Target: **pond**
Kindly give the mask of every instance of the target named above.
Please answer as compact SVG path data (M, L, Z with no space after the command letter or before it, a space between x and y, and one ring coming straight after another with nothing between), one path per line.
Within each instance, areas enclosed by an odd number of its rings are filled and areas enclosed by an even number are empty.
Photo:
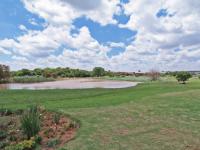
M50 82L31 83L14 83L4 84L0 84L0 89L76 89L93 88L125 88L135 86L138 84L136 82L122 81L103 80L95 79L69 79L67 80L62 80Z

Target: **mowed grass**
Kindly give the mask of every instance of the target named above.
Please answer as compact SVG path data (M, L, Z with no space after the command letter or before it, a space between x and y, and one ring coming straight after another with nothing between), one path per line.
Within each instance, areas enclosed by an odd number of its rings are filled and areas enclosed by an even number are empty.
M27 90L10 90L0 91L0 104L12 109L23 108L32 103L36 103L44 106L48 109L62 112L68 114L81 121L81 127L79 130L76 138L65 145L68 150L196 150L200 149L200 84L199 80L193 80L185 85L178 84L177 82L163 82L147 83L141 84L135 87L123 89L94 89L72 90L39 90L35 91Z

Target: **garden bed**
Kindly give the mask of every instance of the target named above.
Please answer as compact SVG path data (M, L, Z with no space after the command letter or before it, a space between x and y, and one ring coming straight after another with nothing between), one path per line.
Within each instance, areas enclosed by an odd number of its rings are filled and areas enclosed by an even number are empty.
M52 150L60 148L69 141L75 137L77 129L79 128L79 124L75 121L68 117L62 114L54 112L46 111L45 109L39 108L38 110L34 109L38 115L38 118L35 117L35 113L33 120L31 117L33 111L29 109L24 111L20 110L14 112L6 109L1 109L0 114L0 149L11 150L32 150L36 149L47 150ZM35 131L37 132L30 132ZM33 134L31 134L34 133L34 137Z

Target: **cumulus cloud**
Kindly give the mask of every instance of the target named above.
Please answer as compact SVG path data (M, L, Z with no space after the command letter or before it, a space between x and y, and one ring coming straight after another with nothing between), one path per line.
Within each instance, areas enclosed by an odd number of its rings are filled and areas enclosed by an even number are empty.
M101 6L102 5L102 1L100 0L85 0L84 2L81 0L63 0L61 1L66 2L70 4L76 8L88 11L89 10L95 9Z
M19 29L23 31L27 31L27 28L23 25L19 25Z
M199 51L200 47L199 46L200 38L198 38L200 35L200 15L199 11L200 5L200 1L196 0L192 1L188 0L176 0L160 1L152 0L154 1L142 0L133 0L128 3L124 5L125 14L130 15L130 19L127 24L118 26L128 28L135 31L136 30L138 34L137 35L135 41L133 41L131 45L127 46L125 53L120 57L126 57L128 61L128 59L134 59L134 57L128 58L129 57L138 55L137 61L141 59L143 64L147 63L147 66L160 66L160 68L167 69L173 66L174 67L179 63L184 64L182 60L187 64L192 60L196 60L191 67L191 69L195 68L199 68L196 62L200 59ZM156 14L162 9L166 9L168 14L174 14L172 15L167 15L159 18ZM196 59L192 56L192 52L196 54Z
M39 25L34 18L30 18L28 21L29 21L29 23L35 26L38 26Z
M191 70L200 69L200 20L200 0L167 0L169 1L161 0L160 1L154 0L131 0L127 3L120 3L120 0L85 0L84 2L80 0L42 0L21 0L25 8L32 13L37 15L45 20L45 25L43 31L33 30L27 30L25 26L21 25L18 27L22 30L27 32L26 33L13 39L8 39L0 40L0 54L9 55L12 53L12 65L15 62L20 62L20 67L47 67L65 66L89 69L95 66L102 66L108 69L122 71L135 71L140 70L147 71L153 68L161 70L176 70L186 69ZM120 42L118 43L111 41L103 43L99 43L96 39L93 38L87 26L77 29L78 33L71 35L71 31L74 27L72 24L74 20L83 16L93 21L105 26L109 24L114 24L119 26L119 28L127 28L138 33L131 38L132 42L128 45ZM118 15L122 13L131 17L126 24L121 24L115 20L114 15ZM108 58L108 53L114 48L125 48L125 51ZM31 24L36 25L35 20L28 20ZM157 15L161 10L165 10L164 14ZM27 60L30 61L28 66Z
M71 24L74 19L83 16L85 16L90 19L103 25L109 24L116 23L116 20L113 19L113 15L119 11L118 4L121 2L118 0L88 0L84 1L84 2L80 0L43 0L43 3L39 0L33 0L35 1L29 0L22 0L27 10L28 10L33 13L38 15L43 18L48 22L55 25L62 25Z

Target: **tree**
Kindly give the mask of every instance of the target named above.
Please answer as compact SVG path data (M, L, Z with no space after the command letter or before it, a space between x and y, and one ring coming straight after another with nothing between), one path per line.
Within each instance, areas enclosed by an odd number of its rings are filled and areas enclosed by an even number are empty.
M0 79L1 81L4 77L3 67L4 66L0 65Z
M10 71L9 66L3 65L0 64L0 81L8 81L9 77L10 77Z
M159 79L160 75L161 74L157 71L152 69L151 71L150 69L150 73L149 71L148 76L152 79L150 80L155 81Z
M177 78L178 82L182 82L182 84L185 84L187 80L191 78L193 76L188 72L178 72L176 75L176 80Z
M37 68L33 70L34 74L38 76L41 76L42 74L42 69L41 68Z
M21 72L22 72L21 75L24 76L31 76L31 71L28 69L22 69Z
M93 76L100 77L100 76L104 76L105 75L105 71L104 68L100 67L95 67L92 72L93 72Z

